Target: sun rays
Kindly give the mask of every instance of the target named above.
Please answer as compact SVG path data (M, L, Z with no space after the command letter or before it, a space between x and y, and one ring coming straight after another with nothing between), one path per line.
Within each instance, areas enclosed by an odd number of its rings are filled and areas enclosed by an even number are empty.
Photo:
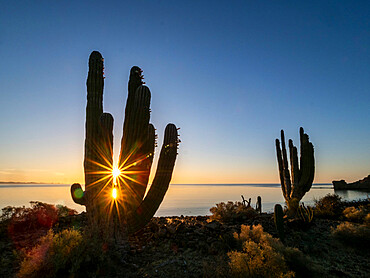
M146 161L152 157L154 153L146 153L148 154L138 156L138 150L133 150L127 155L125 159L121 160L121 165L115 166L112 160L107 158L111 153L108 148L104 149L104 150L96 148L95 151L99 161L87 161L93 165L94 171L91 171L86 174L94 176L94 182L90 184L90 188L93 188L94 193L100 204L106 208L108 219L115 215L120 219L124 210L129 209L127 206L132 206L132 200L135 200L135 205L139 205L143 196L139 196L135 187L141 186L146 189L147 181L143 177L148 176L149 168L145 166Z

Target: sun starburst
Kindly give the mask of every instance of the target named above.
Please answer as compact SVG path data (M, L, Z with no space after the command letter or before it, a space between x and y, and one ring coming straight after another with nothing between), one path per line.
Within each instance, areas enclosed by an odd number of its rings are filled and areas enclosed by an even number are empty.
M111 146L102 147L97 145L95 149L96 155L100 160L87 162L91 164L93 170L87 173L93 177L93 182L89 185L100 201L99 202L105 205L108 219L115 215L120 219L125 210L130 208L126 206L132 206L133 199L138 204L140 203L143 196L137 193L137 186L146 188L148 183L147 179L149 175L150 167L151 163L147 164L145 161L153 157L153 153L138 155L138 150L142 146L138 146L128 154L125 155L125 159L121 160L120 164L116 166L110 158L113 152Z

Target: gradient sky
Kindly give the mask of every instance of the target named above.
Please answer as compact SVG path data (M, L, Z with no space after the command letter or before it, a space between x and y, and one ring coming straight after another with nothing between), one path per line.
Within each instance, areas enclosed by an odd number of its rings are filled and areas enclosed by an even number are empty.
M115 155L117 159L122 134L123 114L127 93L127 83L130 66L137 65L144 69L145 80L152 93L152 122L157 129L161 147L165 125L170 122L180 127L181 143L172 183L279 183L274 143L281 129L298 145L300 125L304 127L315 147L316 169L315 182L330 182L334 179L359 180L370 173L370 1L106 1L1 1L0 18L0 181L83 182L83 156L87 66L89 53L94 50L100 51L105 59L105 75L104 110L114 115Z

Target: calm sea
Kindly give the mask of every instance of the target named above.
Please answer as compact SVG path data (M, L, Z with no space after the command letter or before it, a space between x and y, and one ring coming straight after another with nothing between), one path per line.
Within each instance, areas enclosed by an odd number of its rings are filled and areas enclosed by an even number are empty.
M217 203L231 201L241 201L241 194L246 199L252 198L252 205L255 206L257 196L262 196L262 210L265 212L271 212L276 203L284 204L284 200L279 184L188 184L175 184L170 186L165 198L155 216L206 215L210 215L209 209ZM85 211L83 207L74 203L70 195L70 185L61 185L39 184L35 185L15 184L2 184L0 187L0 208L7 206L29 206L29 201L39 201L54 204L61 204L75 209L79 212ZM314 199L318 199L329 193L334 193L333 184L315 184L302 200L306 205L314 203ZM353 200L366 198L370 193L361 191L352 190L350 191L336 191L334 192L346 200Z

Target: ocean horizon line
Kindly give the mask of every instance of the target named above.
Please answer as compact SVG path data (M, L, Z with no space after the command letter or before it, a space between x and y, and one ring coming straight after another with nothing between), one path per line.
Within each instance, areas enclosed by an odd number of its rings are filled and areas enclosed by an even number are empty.
M170 186L247 186L268 187L278 187L282 186L278 183L173 183L175 184L170 184ZM4 188L27 187L68 187L72 185L70 184L56 183L35 183L31 182L25 183L18 183L12 182L10 183L0 182L0 188ZM332 186L332 183L313 183L313 187L324 186ZM80 184L84 186L86 185L84 184Z

